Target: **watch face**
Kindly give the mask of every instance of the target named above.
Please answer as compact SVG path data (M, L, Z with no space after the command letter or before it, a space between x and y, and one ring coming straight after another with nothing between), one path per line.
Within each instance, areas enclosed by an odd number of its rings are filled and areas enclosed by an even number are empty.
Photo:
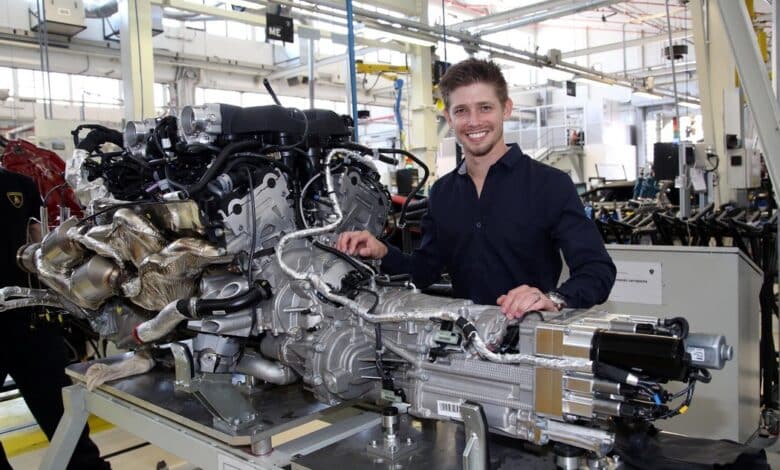
M555 292L551 292L547 294L548 298L552 301L556 308L559 310L566 307L566 302L564 298Z

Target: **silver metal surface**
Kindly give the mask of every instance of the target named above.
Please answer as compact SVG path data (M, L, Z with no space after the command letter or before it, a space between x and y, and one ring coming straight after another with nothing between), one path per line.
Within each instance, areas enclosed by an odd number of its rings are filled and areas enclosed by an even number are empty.
M100 387L103 391L193 430L197 431L232 446L248 446L255 440L270 436L317 419L323 419L329 409L338 409L319 402L309 393L297 386L266 386L256 389L258 392L247 397L254 411L259 415L262 429L253 435L252 432L231 434L215 428L212 421L212 414L191 394L174 391L174 376L169 372L157 367L146 374L110 382ZM66 369L66 373L79 382L85 382L85 371L95 361L71 365ZM107 364L117 363L128 355L121 355L98 361Z
M695 396L689 410L683 415L655 423L663 430L689 435L699 435L706 430L707 437L745 442L755 430L760 415L759 330L759 294L763 275L760 269L736 247L635 246L608 245L607 250L615 263L660 263L662 268L662 292L658 304L610 300L598 308L633 315L653 315L660 311L674 312L688 320L691 332L723 334L734 348L734 359L721 370L712 370L711 384L697 386ZM690 282L698 277L707 272L707 283Z
M351 437L304 456L293 458L291 469L296 470L328 470L336 468L390 470L405 469L450 470L461 468L465 441L463 426L455 422L425 420L421 421L413 419L407 415L402 415L400 433L407 436L417 443L417 447L414 451L399 459L392 461L371 455L366 450L366 445L372 441L381 442L383 438L381 429L377 426L363 431ZM518 441L491 434L489 442L490 468L499 470L520 469L536 470L541 469L549 470L555 468L554 456L543 451L540 455L522 451Z
M464 425L464 431L466 438L465 448L462 455L463 470L487 470L489 463L487 439L488 432L484 414L480 406L472 403L465 403L460 406L460 412Z

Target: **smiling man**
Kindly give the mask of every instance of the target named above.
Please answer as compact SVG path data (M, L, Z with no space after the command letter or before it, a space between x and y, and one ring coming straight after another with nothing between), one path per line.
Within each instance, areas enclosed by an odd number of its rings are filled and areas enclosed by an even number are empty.
M519 317L534 310L557 311L564 307L587 308L606 301L615 279L615 266L606 251L596 227L587 217L571 179L565 173L530 158L516 145L507 146L503 133L503 121L511 116L512 104L503 75L496 63L470 58L451 67L438 84L445 104L444 115L462 147L464 160L455 170L440 178L430 189L427 215L422 220L423 237L419 248L409 256L379 241L366 231L341 233L336 247L346 253L382 260L382 270L391 274L408 273L420 288L437 281L444 269L451 274L455 296L469 299L479 304L497 304L508 317ZM570 278L558 287L558 282L562 268L561 252L571 272Z

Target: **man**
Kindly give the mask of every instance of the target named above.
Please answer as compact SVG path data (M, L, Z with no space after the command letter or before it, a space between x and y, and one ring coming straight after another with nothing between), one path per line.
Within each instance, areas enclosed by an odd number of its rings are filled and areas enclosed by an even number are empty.
M420 288L436 281L445 267L451 275L456 296L469 299L479 304L498 304L508 317L520 317L531 310L556 311L564 307L587 308L606 301L615 279L616 269L605 249L596 227L586 216L576 190L567 174L529 158L515 145L506 146L503 133L503 123L511 114L512 102L508 95L506 81L497 65L488 61L469 59L451 67L438 85L445 105L444 115L463 149L464 161L452 172L439 179L430 190L427 213L422 222L423 237L419 248L410 256L380 242L367 231L342 233L337 242L338 249L349 254L382 260L382 269L390 274L409 273ZM561 250L572 276L560 286L556 288L562 268Z
M63 414L62 388L71 384L64 371L67 361L66 347L62 335L52 328L46 327L31 329L31 309L19 309L0 313L0 384L8 374L13 378L28 407L46 436L51 439ZM0 273L0 286L24 286L30 284L30 279L16 264L16 250L29 241L41 241L41 226L31 220L39 217L41 198L33 181L27 177L0 168L0 218L4 224L0 246L2 269ZM99 450L88 436L88 427L82 434L69 464L68 469L110 469L110 465L100 458ZM2 446L0 444L0 469L11 469Z

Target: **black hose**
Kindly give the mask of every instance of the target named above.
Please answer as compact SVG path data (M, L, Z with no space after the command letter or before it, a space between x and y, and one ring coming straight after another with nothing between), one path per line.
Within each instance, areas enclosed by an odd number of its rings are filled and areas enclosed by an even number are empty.
M263 142L252 140L244 141L234 142L224 147L217 156L212 164L201 177L198 182L186 188L187 192L191 195L199 192L218 174L228 157L237 152L244 150L263 146Z
M378 153L382 151L377 150L376 152L372 149L368 147L352 142L346 142L338 145L341 147L359 152L365 155L369 155L374 156L375 152L378 160L382 161L384 163L395 166L399 162L395 159Z
M361 264L355 260L350 256L334 248L317 241L313 241L312 243L314 246L334 255L342 259L347 262L359 272L366 276L371 277L374 273L370 272Z
M262 83L275 103L281 107L281 103L278 97L272 87L268 79L264 78Z
M426 164L411 153L402 149L378 149L377 151L381 153L391 153L403 155L410 159L423 169L423 177L406 199L401 210L397 225L402 229L406 226L406 211L414 195L416 195L428 180L430 173L429 169Z
M243 294L224 299L198 299L195 303L193 312L191 300L186 298L178 301L176 306L177 310L183 314L192 318L196 318L204 315L211 314L216 311L222 311L230 313L240 310L264 300L271 298L272 294L271 288L267 281L261 281Z

